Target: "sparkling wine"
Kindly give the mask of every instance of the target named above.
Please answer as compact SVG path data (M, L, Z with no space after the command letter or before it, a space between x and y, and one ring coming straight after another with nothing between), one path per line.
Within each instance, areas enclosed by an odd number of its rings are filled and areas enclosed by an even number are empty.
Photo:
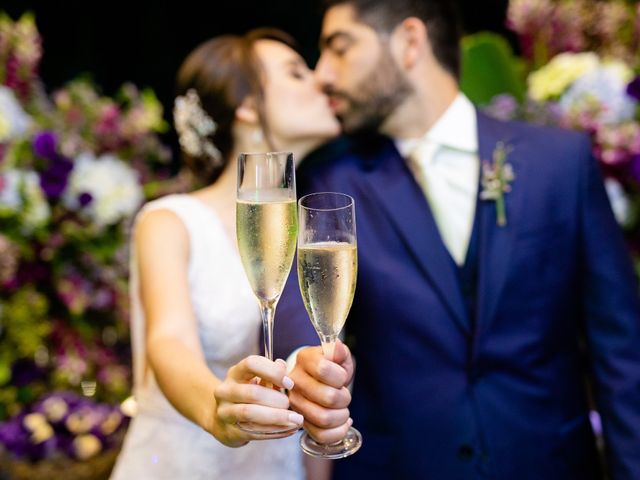
M275 189L270 192L263 192L259 200L238 198L237 203L237 233L238 245L242 262L253 291L259 299L270 302L276 301L281 294L292 265L296 245L297 227L296 200L287 197L288 191L279 192Z
M344 242L317 242L298 247L298 269L299 283L304 303L313 324L323 341L331 341L335 339L343 327L352 303L356 284L357 270L357 250L356 245Z

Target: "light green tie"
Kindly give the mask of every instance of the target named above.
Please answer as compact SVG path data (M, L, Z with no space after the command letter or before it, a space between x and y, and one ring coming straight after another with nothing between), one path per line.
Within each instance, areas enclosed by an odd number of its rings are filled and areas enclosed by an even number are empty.
M468 187L461 182L456 170L458 166L455 155L460 153L440 145L427 139L422 139L413 150L409 157L409 165L429 204L442 240L452 257L458 265L464 265L470 234L469 222L474 220L467 218L468 204L475 193L469 191ZM439 157L446 151L449 155L445 162ZM460 164L467 168L467 164Z

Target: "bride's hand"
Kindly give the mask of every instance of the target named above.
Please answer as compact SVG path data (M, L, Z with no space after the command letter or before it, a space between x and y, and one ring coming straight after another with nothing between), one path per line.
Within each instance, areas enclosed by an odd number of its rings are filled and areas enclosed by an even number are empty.
M265 438L240 430L237 426L238 422L247 422L266 427L273 426L288 426L292 424L303 425L303 416L290 410L288 397L283 393L269 386L264 386L265 382L288 389L293 388L293 382L286 374L286 363L282 360L271 361L261 356L251 355L230 368L225 379L214 390L215 404L209 430L223 444L233 447L242 446L251 440ZM277 436L271 436L268 438L277 438L289 436L290 432ZM256 383L256 376L262 380L260 384Z

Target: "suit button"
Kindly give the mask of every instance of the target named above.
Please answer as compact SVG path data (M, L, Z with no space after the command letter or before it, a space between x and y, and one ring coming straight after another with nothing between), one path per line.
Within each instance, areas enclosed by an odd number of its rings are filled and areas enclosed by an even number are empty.
M468 445L463 445L459 447L458 452L458 457L463 460L469 460L473 457L474 453L474 451L472 447Z

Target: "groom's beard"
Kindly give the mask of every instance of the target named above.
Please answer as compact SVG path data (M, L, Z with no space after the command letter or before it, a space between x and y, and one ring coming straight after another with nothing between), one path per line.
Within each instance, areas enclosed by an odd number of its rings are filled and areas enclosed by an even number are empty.
M408 81L395 63L388 49L383 46L379 60L373 69L371 74L366 78L350 93L342 90L336 90L329 87L325 89L326 93L344 104L343 110L336 113L344 132L349 134L373 131L377 131L387 118L412 92L412 88Z

